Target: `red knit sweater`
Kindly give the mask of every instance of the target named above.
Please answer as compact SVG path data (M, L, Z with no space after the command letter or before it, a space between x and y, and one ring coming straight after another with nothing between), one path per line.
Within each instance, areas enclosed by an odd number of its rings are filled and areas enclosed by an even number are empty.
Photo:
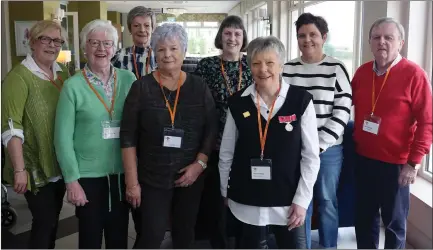
M402 57L402 60L390 69L389 76L377 102L374 115L381 118L378 135L363 131L364 116L371 114L372 104L373 62L369 62L358 68L352 81L353 104L355 108L354 138L356 150L360 155L373 159L395 164L404 164L408 162L420 163L424 155L428 154L432 140L432 94L431 85L424 71L416 64ZM385 75L379 76L375 75L375 92L377 97L383 82Z

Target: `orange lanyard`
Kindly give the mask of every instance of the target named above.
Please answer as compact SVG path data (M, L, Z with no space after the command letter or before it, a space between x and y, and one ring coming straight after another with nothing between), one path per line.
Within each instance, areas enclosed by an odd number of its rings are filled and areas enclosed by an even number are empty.
M56 84L56 82L47 75L48 74L43 73L46 78L47 78L60 92L62 87ZM61 83L63 87L63 85L64 83L60 76L58 74L57 81L58 79Z
M376 73L373 71L372 91L372 110L371 114L372 116L374 112L376 107L377 102L382 91L384 86L385 86L390 70L390 68L388 68L386 74L379 92L377 98L375 96L375 83Z
M272 104L271 109L268 115L268 117L265 128L264 133L263 133L261 120L260 103L260 99L257 90L256 91L257 111L258 123L260 140L261 152L261 160L263 160L265 144L266 144L266 141L268 129L272 115L276 101L278 97L278 96L275 98ZM279 93L280 89L279 87L277 93Z
M138 81L141 78L139 72L138 73L138 68L136 60L135 50L135 46L133 46L132 53L133 57L133 61L135 70L135 73ZM148 51L148 55L146 61L146 70L145 74L148 74L149 72L150 62L151 54L151 50L149 47Z
M114 72L114 81L112 97L110 110L107 105L101 96L93 86L90 82L86 74L85 68L84 70L83 68L82 73L87 83L96 96L97 96L101 103L102 103L109 114L110 118L111 121L113 117L113 115L115 100L116 93L117 87L117 83L116 79L117 77L115 69Z
M229 85L228 77L225 71L223 63L222 56L220 58L221 72L223 77L225 81L226 86L231 97L232 94L233 96L233 93L231 89L232 86ZM241 54L239 61L239 75L238 86L237 91L239 91L241 87L242 75L242 56Z
M158 70L156 73L158 78L158 82L159 82L162 93L166 103L166 105L170 114L172 128L174 128L174 123L177 106L179 98L180 89L182 80L182 74L181 72L179 78L178 83L176 97L173 109L172 109L168 100L164 92L163 87L161 80L160 73Z

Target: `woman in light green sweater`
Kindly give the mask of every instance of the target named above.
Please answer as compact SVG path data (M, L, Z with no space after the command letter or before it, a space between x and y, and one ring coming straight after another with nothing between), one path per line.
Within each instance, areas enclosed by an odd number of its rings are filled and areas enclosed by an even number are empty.
M60 95L57 107L54 142L58 160L66 184L68 200L76 206L76 214L79 220L79 248L95 249L102 247L102 236L104 231L106 248L127 248L129 213L129 208L124 199L124 180L119 138L119 132L124 102L130 88L136 77L129 71L115 68L111 65L110 60L114 53L118 40L117 30L108 21L94 20L86 25L80 33L81 45L88 62L82 71L77 73L67 81Z

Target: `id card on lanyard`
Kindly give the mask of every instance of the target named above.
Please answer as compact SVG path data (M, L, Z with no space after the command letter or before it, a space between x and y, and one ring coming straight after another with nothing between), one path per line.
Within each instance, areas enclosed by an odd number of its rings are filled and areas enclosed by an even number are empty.
M251 159L251 179L256 180L272 180L272 160L264 158L264 150L266 142L268 129L272 116L277 97L275 98L271 107L265 127L264 131L263 133L261 120L260 103L259 95L256 89L257 114L258 122L258 126L260 141L261 153L259 159ZM280 87L277 92L279 94Z
M381 121L381 117L378 116L374 114L376 107L378 101L381 93L387 81L388 75L389 77L390 68L388 68L381 87L378 94L377 99L375 96L375 81L376 75L374 71L373 70L372 91L372 110L370 115L366 115L364 118L363 127L363 131L376 135L378 135L380 127Z
M87 83L99 100L104 106L109 115L110 119L111 120L102 121L101 124L101 135L103 139L117 139L119 138L120 130L120 121L118 120L113 120L114 112L115 98L117 91L117 75L115 69L114 72L114 77L113 92L111 101L111 105L110 109L101 96L98 92L90 82L87 76L85 68L84 70L83 68L82 73Z
M180 90L182 79L182 73L180 73L179 79L177 85L177 89L176 96L173 109L172 109L168 100L164 92L159 70L156 73L161 90L163 96L168 110L170 115L171 123L171 127L165 127L163 131L163 141L162 143L163 147L176 148L181 148L183 140L184 135L184 131L181 129L176 129L174 126L175 117L177 109L177 106L179 98Z

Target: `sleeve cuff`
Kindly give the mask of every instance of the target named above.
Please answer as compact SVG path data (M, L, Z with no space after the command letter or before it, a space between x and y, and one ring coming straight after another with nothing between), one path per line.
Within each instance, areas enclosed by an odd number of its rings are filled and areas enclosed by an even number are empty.
M308 209L309 206L311 202L311 199L307 199L298 194L295 194L295 197L293 199L292 203L293 203L302 207L306 209Z
M9 142L13 137L17 137L21 139L23 144L24 142L24 137L23 130L21 129L12 129L14 128L10 129L1 134L2 143L6 149Z
M319 146L323 151L322 153L326 151L328 147L329 149L330 145L319 139Z
M76 181L81 178L80 177L78 174L77 176L73 176L66 178L64 175L63 177L66 184Z
M227 190L225 189L226 190L221 189L221 194L225 199L227 196Z
M416 164L421 164L422 160L424 156L423 154L415 154L413 153L409 155L408 160L410 162Z

